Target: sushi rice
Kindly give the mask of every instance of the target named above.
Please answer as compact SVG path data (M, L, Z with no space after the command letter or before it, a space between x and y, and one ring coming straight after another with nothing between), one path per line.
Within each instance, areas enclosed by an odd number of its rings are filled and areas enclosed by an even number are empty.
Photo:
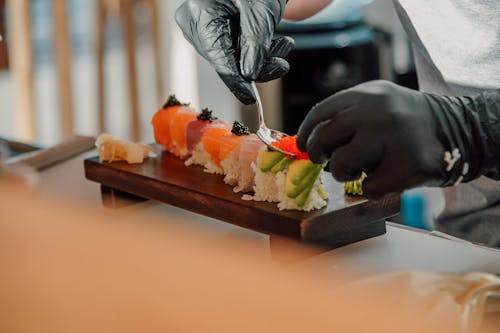
M241 171L239 158L240 152L240 146L238 146L223 160L221 162L222 169L225 176L224 178L224 182L229 185L234 186L238 185L241 175Z
M185 166L198 165L204 167L204 172L211 174L216 174L223 175L223 169L216 165L212 160L209 153L205 149L202 142L199 142L195 147L193 151L191 156L185 162Z
M185 161L185 165L188 166L194 165L205 166L208 162L210 159L210 155L206 151L203 146L203 144L200 140L200 142L196 144L195 148L194 148L190 157Z
M284 172L280 172L276 174L269 172L262 172L260 168L256 163L252 163L252 168L255 173L255 183L253 189L255 194L251 195L247 194L243 195L242 199L249 201L264 201L271 202L275 203L280 201L280 195L278 191L278 186L277 179L278 175L283 174L284 176Z

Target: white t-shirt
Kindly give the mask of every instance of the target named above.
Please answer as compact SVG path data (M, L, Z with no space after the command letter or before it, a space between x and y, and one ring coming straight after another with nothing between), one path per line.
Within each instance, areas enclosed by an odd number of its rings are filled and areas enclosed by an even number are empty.
M427 92L449 95L464 95L482 90L500 88L500 0L394 0L396 10L414 48L416 66L421 90Z

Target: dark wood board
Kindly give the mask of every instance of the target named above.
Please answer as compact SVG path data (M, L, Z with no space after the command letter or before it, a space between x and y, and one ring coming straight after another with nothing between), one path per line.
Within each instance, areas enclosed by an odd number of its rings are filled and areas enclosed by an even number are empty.
M329 175L325 175L325 187L329 194L328 207L311 212L289 211L280 211L274 203L248 201L241 200L241 194L234 193L232 187L225 184L222 176L204 173L202 167L194 166L186 167L182 160L166 152L159 152L158 157L146 159L143 164L130 165L124 162L100 163L97 157L85 160L85 174L87 179L100 183L105 188L114 189L140 197L159 201L240 226L261 232L294 238L313 243L336 247L385 233L385 218L396 214L399 210L399 196L389 196L379 201L370 201L360 197L353 197L344 195L342 184L336 182Z

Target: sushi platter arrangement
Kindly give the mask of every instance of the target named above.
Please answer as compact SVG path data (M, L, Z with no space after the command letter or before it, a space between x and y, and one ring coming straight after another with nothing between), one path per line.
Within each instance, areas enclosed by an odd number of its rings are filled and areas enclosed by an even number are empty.
M292 153L292 157L277 151L269 150L262 141L243 124L236 121L232 126L225 121L213 116L212 111L205 109L200 113L186 105L181 103L171 96L165 105L154 116L152 121L156 142L174 155L185 160L185 165L189 167L194 165L201 166L206 173L223 175L223 182L233 187L235 193L253 193L242 195L243 200L275 202L279 210L292 209L308 211L325 207L328 196L322 185L321 175L324 165L313 164L305 153L300 152L296 145L295 137L288 137L274 144L283 150Z
M267 148L245 125L238 122L231 124L216 118L208 108L199 112L171 97L153 117L152 122L156 144L152 146L121 141L105 135L98 138L99 156L85 161L85 172L88 179L99 183L105 188L143 198L156 200L264 233L280 235L336 247L385 233L384 219L397 213L399 209L399 196L390 196L378 201L370 201L358 195L350 195L345 193L362 194L362 180L348 184L337 183L328 173L323 171L325 165L312 163L306 153L300 152L296 145L295 137L291 136L273 144L282 151L290 152L290 155Z

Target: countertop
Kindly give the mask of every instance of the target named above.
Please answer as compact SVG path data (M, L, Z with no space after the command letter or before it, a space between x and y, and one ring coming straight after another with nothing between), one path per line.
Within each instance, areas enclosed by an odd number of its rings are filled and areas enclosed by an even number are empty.
M339 270L350 269L358 270L365 275L410 270L464 273L474 271L500 273L500 251L473 244L437 233L430 233L387 222L387 234L346 246L297 260L297 264L308 265L320 265L333 273ZM235 235L249 239L259 244L263 258L280 258L279 241L273 240L269 236L189 212L169 205L148 201L125 209L139 210L146 216L150 214L163 217L165 224L182 222L203 228L207 241L222 242L229 240ZM88 157L97 155L92 151L45 170L41 174L42 191L59 193L89 203L102 210L99 185L84 179L83 160ZM181 219L169 219L169 217L181 217Z

